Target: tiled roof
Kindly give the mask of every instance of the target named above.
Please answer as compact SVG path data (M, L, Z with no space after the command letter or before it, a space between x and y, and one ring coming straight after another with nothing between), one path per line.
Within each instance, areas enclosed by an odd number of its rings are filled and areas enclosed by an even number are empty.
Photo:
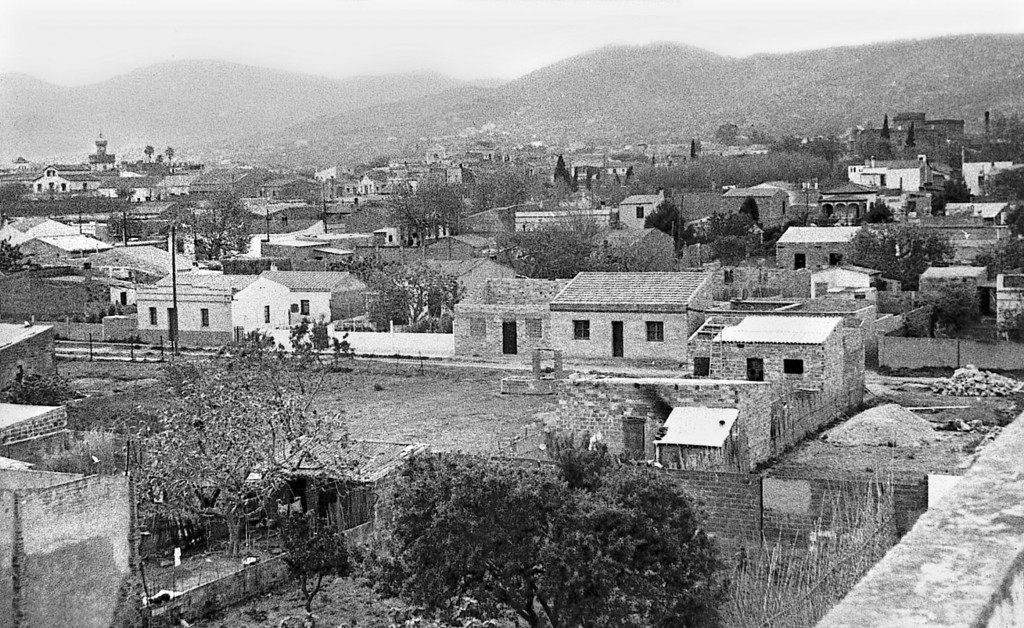
M771 316L748 316L735 325L724 328L715 339L725 342L742 343L804 344L822 344L842 322L843 318L833 317Z
M946 267L928 267L921 276L921 279L942 279L972 277L979 278L983 278L987 276L987 271L985 267L977 266L950 266Z
M673 408L665 424L666 434L655 443L659 444L710 447L722 447L738 416L739 410L733 408L682 407Z
M366 285L350 273L346 272L316 271L275 271L271 270L262 272L259 277L273 281L293 291L300 292L334 292L366 289Z
M862 227L789 227L778 241L779 244L804 243L839 243L851 241L860 231Z
M491 246L492 240L486 237L474 234L459 234L451 237L454 239L476 248L487 248Z
M584 272L579 274L551 301L551 311L668 312L685 312L695 292L703 286L708 278L707 274L694 272L654 272L648 273Z
M731 198L739 197L770 198L780 193L786 191L773 187L751 187L747 188L734 188L727 191L723 196Z
M852 182L850 182L839 186L822 191L822 194L830 195L849 194L860 194L873 193L879 191L873 188Z
M186 286L216 290L241 290L257 280L259 276L251 275L226 275L219 273L195 272L178 272L177 277L177 283L179 287ZM159 286L171 287L172 283L172 275L168 275L155 284Z
M658 204L663 200L661 196L657 195L635 195L625 198L619 205L648 204Z
M89 259L94 268L129 268L135 270L139 270L152 275L165 275L171 271L171 254L164 250L151 246L131 246L129 247L116 247L110 250L92 255Z

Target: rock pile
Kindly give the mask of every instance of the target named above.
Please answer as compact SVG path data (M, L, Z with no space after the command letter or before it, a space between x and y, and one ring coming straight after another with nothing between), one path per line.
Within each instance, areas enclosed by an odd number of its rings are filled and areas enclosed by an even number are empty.
M860 445L879 446L914 447L920 446L933 442L938 438L929 422L897 404L887 404L866 410L827 432L822 438L833 444L841 446L856 446Z
M983 371L970 364L963 368L957 369L951 378L940 380L931 385L932 390L940 394L952 396L984 397L989 396L1004 396L1021 390L1024 386L1022 382L987 371Z

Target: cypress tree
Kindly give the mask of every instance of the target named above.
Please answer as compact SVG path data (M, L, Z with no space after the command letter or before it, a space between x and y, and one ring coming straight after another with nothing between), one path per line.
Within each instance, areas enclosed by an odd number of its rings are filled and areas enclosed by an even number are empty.
M908 148L912 148L916 146L915 128L912 122L908 131L906 139L906 145Z
M572 181L564 160L563 156L559 154L554 171L554 181L561 179L566 183L566 185L571 187Z
M698 158L697 153L696 139L691 139L690 154L691 161Z
M890 134L889 123L887 114L885 114L883 125L881 131L881 138L886 140L890 140Z

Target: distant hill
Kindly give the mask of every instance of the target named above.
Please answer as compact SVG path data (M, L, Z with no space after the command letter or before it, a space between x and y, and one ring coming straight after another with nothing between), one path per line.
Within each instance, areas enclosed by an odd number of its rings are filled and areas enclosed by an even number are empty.
M700 49L673 44L609 47L558 62L494 89L479 91L461 89L409 103L344 112L249 139L250 155L275 155L292 164L342 153L362 157L416 144L419 138L494 129L524 142L536 136L550 143L579 141L646 142L687 142L691 137L710 138L721 123L730 122L775 134L804 133L839 133L854 125L880 125L883 114L901 111L926 111L931 118L962 117L976 130L984 112L1024 112L1024 35L949 37L740 58L723 57Z
M182 62L152 66L100 84L78 88L57 88L20 75L0 76L0 157L72 151L81 156L101 127L116 151L118 145L203 145L206 158L235 157L282 165L309 166L412 151L436 138L498 135L519 143L538 138L553 144L576 142L688 142L691 137L709 139L720 124L728 122L778 135L792 133L838 133L854 125L879 125L885 112L924 111L931 117L963 117L975 130L984 112L1024 112L1024 35L958 36L733 59L683 45L616 46L569 58L502 85L484 81L465 83L430 73L334 80L216 62Z
M126 146L137 152L148 143L161 151L169 144L187 155L189 146L227 138L253 136L322 116L380 104L401 101L462 86L467 84L438 74L426 72L381 76L369 76L338 80L217 61L177 61L148 66L97 84L73 87L55 86L21 74L0 74L0 158L7 162L17 155L36 158L65 155L83 160L100 130L110 141L111 149L121 153Z

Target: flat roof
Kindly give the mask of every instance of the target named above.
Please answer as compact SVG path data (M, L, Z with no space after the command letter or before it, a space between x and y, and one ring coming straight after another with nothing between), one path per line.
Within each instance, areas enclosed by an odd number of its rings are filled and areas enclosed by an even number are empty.
M724 328L714 339L725 342L783 344L822 344L844 320L838 317L769 316L748 316L735 325Z
M60 406L43 406L0 403L0 428L4 428L33 418L62 407Z
M738 416L738 408L678 407L672 410L665 424L666 434L655 444L713 447L722 447Z
M977 266L961 266L935 267L929 267L921 276L922 279L926 278L935 279L973 277L977 278L982 277L987 277L987 271L985 267Z
M31 325L27 327L21 324L16 324L0 323L0 348L15 344L52 328L52 326L44 325Z

